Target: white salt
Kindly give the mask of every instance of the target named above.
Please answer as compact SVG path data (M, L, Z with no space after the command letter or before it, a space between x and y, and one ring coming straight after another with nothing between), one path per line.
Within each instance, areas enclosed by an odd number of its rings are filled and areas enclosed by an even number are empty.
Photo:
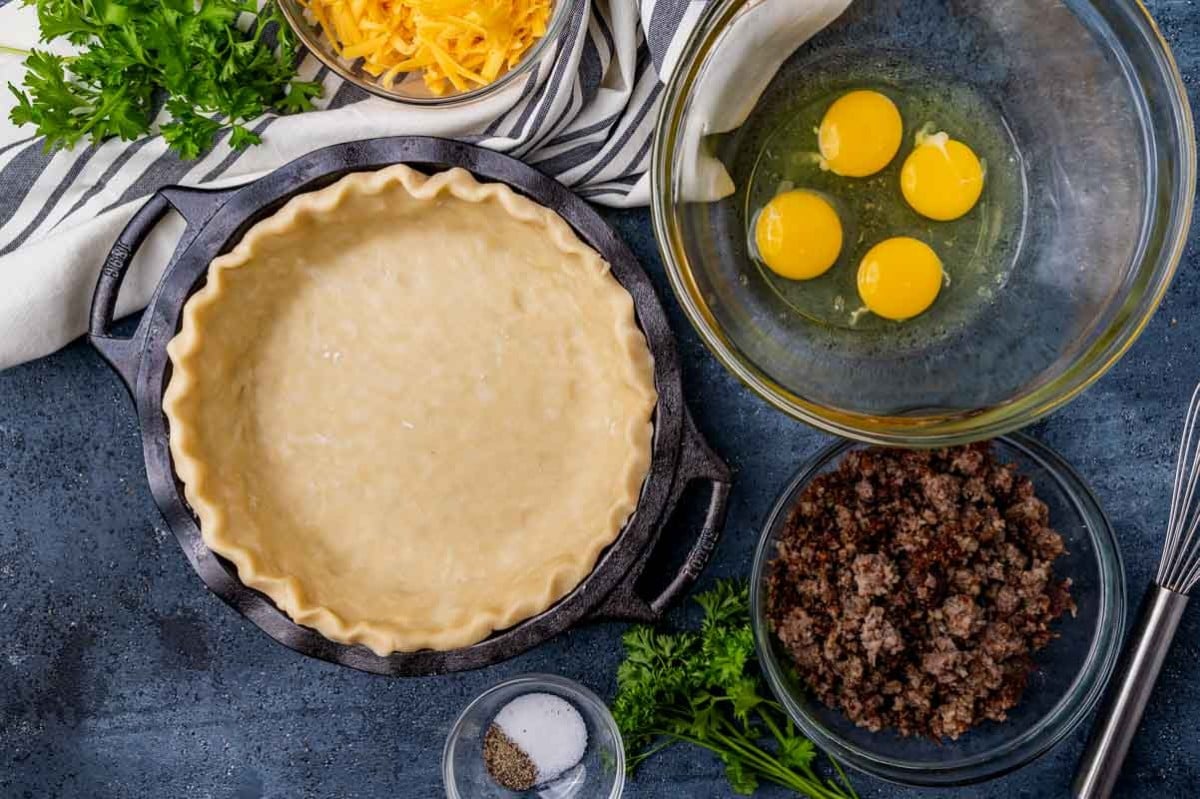
M556 778L580 762L585 754L588 738L586 725L578 710L568 701L549 693L535 692L517 697L502 708L493 721L508 738L528 756L537 770L537 783L543 784Z

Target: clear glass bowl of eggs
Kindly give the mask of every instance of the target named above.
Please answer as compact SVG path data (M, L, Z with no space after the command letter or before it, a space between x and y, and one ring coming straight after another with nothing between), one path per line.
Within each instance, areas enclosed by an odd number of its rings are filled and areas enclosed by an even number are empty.
M1122 356L1153 314L1177 267L1189 227L1195 186L1195 139L1185 93L1166 45L1141 5L1074 2L1047 6L1012 0L950 4L921 0L815 0L798 13L788 0L719 0L709 5L671 73L652 157L652 211L670 282L707 345L730 370L774 405L830 432L885 445L943 445L990 437L1024 426L1077 394Z

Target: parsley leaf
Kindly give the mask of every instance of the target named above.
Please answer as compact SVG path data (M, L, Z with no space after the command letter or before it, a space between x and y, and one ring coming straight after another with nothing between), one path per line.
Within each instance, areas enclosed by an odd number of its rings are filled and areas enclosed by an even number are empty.
M625 741L631 770L665 746L684 742L710 749L722 762L730 787L736 794L751 795L764 780L775 783L811 799L858 799L837 763L832 764L841 782L819 778L813 767L815 747L797 732L780 705L767 696L758 666L750 620L748 589L744 583L725 580L695 599L705 612L700 631L661 632L645 626L632 627L623 638L626 655L617 672L618 691L612 710Z
M313 106L313 99L320 96L322 92L322 84L315 82L293 81L287 93L277 104L277 108L284 113L296 113L311 110Z
M726 761L725 774L732 790L737 794L747 796L752 795L759 785L759 781L752 771L740 760L730 757Z
M261 143L261 136L256 132L242 125L238 124L232 127L230 139L230 145L235 149L243 149L252 145Z
M14 124L35 126L48 148L72 147L85 138L96 144L114 136L128 141L150 133L160 102L171 119L158 127L168 144L183 158L197 158L210 147L221 128L230 127L230 145L240 149L262 141L246 123L272 110L285 114L311 110L322 85L294 79L299 47L274 0L260 7L254 0L24 0L37 8L42 42L64 39L81 49L77 56L65 57L34 49L25 59L26 72L21 86L8 85L17 100L9 115Z
M166 141L183 159L193 159L198 157L209 145L220 128L220 123L197 112L183 101L173 98L167 102L167 109L173 118L171 122L162 125L160 131Z
M815 757L816 751L814 746L809 740L798 737L791 737L781 742L779 750L779 761L790 768L804 769L810 767Z

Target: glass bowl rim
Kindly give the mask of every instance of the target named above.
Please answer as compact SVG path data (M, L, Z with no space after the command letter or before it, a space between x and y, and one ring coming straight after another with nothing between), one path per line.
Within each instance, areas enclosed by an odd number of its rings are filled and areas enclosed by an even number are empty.
M280 2L279 6L287 23L306 50L325 66L347 81L373 95L401 105L417 108L450 108L463 106L490 97L529 72L541 59L549 47L559 41L573 10L579 6L582 0L555 0L551 18L545 34L524 54L518 64L487 85L439 97L433 96L427 98L402 96L356 74L349 68L328 48L322 44L324 34L314 34L303 16L303 11L289 2Z
M688 320L715 358L747 387L778 410L831 434L881 446L948 446L997 437L1024 427L1065 405L1101 377L1124 356L1154 316L1184 257L1190 232L1197 181L1197 152L1195 128L1187 92L1172 51L1142 0L1132 4L1133 17L1154 57L1156 76L1170 95L1169 108L1180 144L1175 154L1181 167L1179 184L1168 198L1159 200L1155 185L1147 186L1146 196L1163 205L1166 222L1156 257L1145 253L1150 224L1143 219L1135 271L1127 279L1135 283L1090 343L1056 375L1016 398L996 405L926 417L883 416L842 410L800 397L774 380L756 364L741 355L702 300L688 262L671 196L676 168L673 155L683 130L683 115L693 100L691 91L701 66L735 14L757 0L716 0L705 8L688 38L665 87L652 146L650 171L652 223L669 282ZM1147 83L1137 75L1130 75L1131 84L1138 90ZM1145 103L1146 90L1138 92ZM1145 285L1135 285L1144 275Z
M453 762L455 748L462 736L464 726L471 715L487 698L500 691L515 687L527 687L530 692L536 692L539 687L549 686L591 706L604 727L612 736L617 754L613 766L614 776L608 799L618 799L622 796L625 780L625 763L624 742L619 728L606 703L590 689L578 682L562 676L534 672L520 675L503 680L480 693L462 710L451 727L443 748L442 763L442 778L448 799L471 799L459 793Z
M800 491L820 472L849 450L869 446L861 442L846 440L835 441L804 462L784 487L765 522L754 555L750 581L750 607L756 647L767 684L788 715L819 748L859 771L894 784L921 787L948 787L975 784L1003 776L1036 760L1072 733L1097 705L1119 659L1126 621L1127 601L1123 561L1112 525L1094 493L1075 470L1049 446L1021 433L995 439L1034 461L1059 484L1089 534L1099 573L1099 612L1089 653L1067 690L1044 716L1019 736L993 749L948 764L910 761L873 755L829 730L806 711L792 697L771 647L771 634L759 610L774 529L792 507Z

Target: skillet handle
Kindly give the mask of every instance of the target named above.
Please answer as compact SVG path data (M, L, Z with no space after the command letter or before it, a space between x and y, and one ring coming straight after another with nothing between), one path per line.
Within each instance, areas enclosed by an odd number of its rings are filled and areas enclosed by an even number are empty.
M593 617L612 620L651 623L661 620L669 608L690 590L708 563L724 527L732 478L728 467L711 449L695 425L689 412L685 410L685 425L679 473L663 517L664 523L669 520L677 508L684 491L690 483L702 480L711 484L709 503L703 525L676 575L657 597L648 600L639 595L635 587L659 541L653 542L631 570L628 578L610 593Z
M157 224L173 208L186 220L186 229L176 249L176 255L189 245L201 229L237 189L208 190L179 187L166 187L156 192L134 215L118 237L102 265L91 305L88 335L89 342L121 377L130 391L134 390L138 362L146 326L141 323L135 335L127 339L110 336L121 285L138 250Z

